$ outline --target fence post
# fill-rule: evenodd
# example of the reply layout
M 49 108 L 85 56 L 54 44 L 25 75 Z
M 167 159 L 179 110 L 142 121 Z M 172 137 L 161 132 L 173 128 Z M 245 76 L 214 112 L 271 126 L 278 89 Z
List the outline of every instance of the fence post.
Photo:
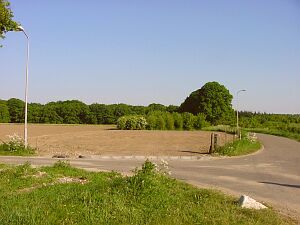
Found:
M 209 154 L 212 154 L 214 150 L 213 139 L 214 135 L 215 134 L 211 133 L 211 141 L 210 145 Z
M 218 134 L 212 133 L 211 136 L 211 143 L 210 147 L 209 154 L 212 154 L 218 146 L 219 145 L 218 140 L 219 142 Z

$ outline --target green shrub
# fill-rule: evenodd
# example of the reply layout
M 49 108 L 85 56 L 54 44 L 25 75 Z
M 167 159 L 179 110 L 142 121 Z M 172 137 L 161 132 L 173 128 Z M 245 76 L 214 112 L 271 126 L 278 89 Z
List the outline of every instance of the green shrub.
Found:
M 142 130 L 146 129 L 147 125 L 147 121 L 146 120 L 143 116 L 133 115 L 131 116 L 124 116 L 119 118 L 117 122 L 117 125 L 118 129 L 127 130 Z
M 147 129 L 151 130 L 155 130 L 156 129 L 156 125 L 157 117 L 155 115 L 151 114 L 147 116 Z
M 194 118 L 193 114 L 186 112 L 185 111 L 182 115 L 183 121 L 183 129 L 186 130 L 192 130 L 194 126 Z
M 121 117 L 117 120 L 117 127 L 118 129 L 122 130 L 126 129 L 126 125 L 127 117 L 125 116 Z
M 174 119 L 174 123 L 175 129 L 177 129 L 182 130 L 183 128 L 183 120 L 181 114 L 177 113 L 174 113 L 172 114 Z
M 139 130 L 145 130 L 147 126 L 147 122 L 145 118 L 142 116 L 135 116 L 137 121 L 136 125 L 136 129 Z
M 25 147 L 25 144 L 23 138 L 15 134 L 11 136 L 9 134 L 9 141 L 7 142 L 2 142 L 4 143 L 0 145 L 0 154 L 5 155 L 31 155 L 35 153 L 35 150 L 29 146 Z
M 165 117 L 166 112 L 157 111 L 153 111 L 149 113 L 147 117 L 148 129 L 153 130 L 164 130 L 166 126 Z
M 158 115 L 157 123 L 157 127 L 155 127 L 159 130 L 165 130 L 166 128 L 166 123 L 164 118 L 161 114 L 159 117 Z
M 196 129 L 201 129 L 205 127 L 209 126 L 209 122 L 208 122 L 204 119 L 206 119 L 206 117 L 203 113 L 199 113 L 199 114 L 196 115 L 198 116 L 194 116 L 194 122 L 193 127 Z
M 166 129 L 169 130 L 173 130 L 175 129 L 174 120 L 174 119 L 171 113 L 166 113 L 165 117 L 166 125 Z

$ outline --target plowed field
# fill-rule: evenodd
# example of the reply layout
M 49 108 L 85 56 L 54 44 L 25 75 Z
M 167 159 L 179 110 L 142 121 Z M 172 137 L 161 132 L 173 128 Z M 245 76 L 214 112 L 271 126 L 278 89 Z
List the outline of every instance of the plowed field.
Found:
M 209 149 L 211 132 L 201 131 L 132 131 L 116 130 L 114 125 L 44 125 L 30 124 L 28 128 L 29 145 L 38 149 L 38 155 L 45 156 L 51 156 L 57 154 L 64 154 L 73 157 L 80 155 L 118 155 L 122 156 L 126 155 L 167 156 L 184 156 L 197 155 L 203 153 L 207 153 Z M 0 140 L 7 141 L 8 139 L 7 135 L 17 134 L 21 136 L 23 135 L 24 124 L 0 124 Z M 219 133 L 220 145 L 228 141 L 232 141 L 233 137 L 227 134 Z

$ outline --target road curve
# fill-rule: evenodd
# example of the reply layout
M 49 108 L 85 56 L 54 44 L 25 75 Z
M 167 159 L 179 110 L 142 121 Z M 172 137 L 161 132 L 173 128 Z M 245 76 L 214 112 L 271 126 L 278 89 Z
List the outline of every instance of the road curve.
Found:
M 281 137 L 277 137 L 269 135 L 259 134 L 258 136 L 264 146 L 264 150 L 252 155 L 240 157 L 210 159 L 200 160 L 169 160 L 170 169 L 174 177 L 202 187 L 216 188 L 231 194 L 238 195 L 245 194 L 274 206 L 282 211 L 295 217 L 300 220 L 300 142 Z M 113 170 L 127 173 L 143 163 L 143 160 L 139 159 L 70 159 L 72 165 L 86 169 L 101 170 Z M 48 165 L 54 163 L 57 159 L 37 157 L 0 157 L 0 163 L 4 163 L 19 164 L 28 161 L 35 165 Z

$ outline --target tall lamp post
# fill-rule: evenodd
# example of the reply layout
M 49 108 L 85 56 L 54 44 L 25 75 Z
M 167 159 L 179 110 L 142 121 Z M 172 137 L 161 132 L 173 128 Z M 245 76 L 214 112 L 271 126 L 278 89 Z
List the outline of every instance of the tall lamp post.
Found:
M 241 135 L 239 131 L 239 117 L 238 119 L 239 104 L 238 97 L 240 92 L 244 92 L 247 90 L 242 89 L 244 90 L 239 90 L 237 93 L 237 101 L 236 116 L 236 124 L 237 134 L 239 137 L 239 139 L 241 139 Z
M 18 31 L 22 31 L 23 32 L 27 39 L 27 48 L 26 65 L 26 71 L 25 88 L 25 113 L 24 130 L 24 134 L 25 148 L 27 148 L 28 144 L 27 122 L 28 112 L 28 74 L 29 56 L 29 37 L 25 31 L 25 30 L 22 26 L 18 26 Z

